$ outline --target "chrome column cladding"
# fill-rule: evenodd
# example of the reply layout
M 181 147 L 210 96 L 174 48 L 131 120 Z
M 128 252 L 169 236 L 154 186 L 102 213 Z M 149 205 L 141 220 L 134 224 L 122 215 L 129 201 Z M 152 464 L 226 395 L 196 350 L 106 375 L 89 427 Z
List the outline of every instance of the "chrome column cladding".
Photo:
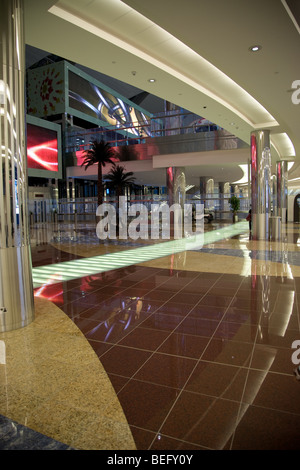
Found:
M 284 225 L 287 221 L 287 203 L 288 199 L 287 195 L 288 187 L 288 162 L 283 160 L 277 162 L 277 198 L 278 214 L 281 218 L 281 221 Z
M 219 195 L 220 211 L 224 211 L 225 207 L 224 203 L 225 191 L 225 184 L 227 183 L 221 182 L 218 183 Z
M 271 193 L 270 189 L 271 171 L 270 133 L 270 130 L 259 130 L 251 133 L 251 209 L 252 217 L 252 236 L 254 240 L 267 240 L 269 237 L 269 217 L 271 213 Z
M 209 208 L 213 205 L 214 201 L 210 200 L 213 198 L 214 190 L 214 181 L 212 177 L 208 176 L 201 176 L 200 179 L 200 196 L 203 201 L 204 205 L 205 208 Z
M 25 121 L 25 48 L 23 22 L 23 0 L 1 0 L 0 29 L 0 52 L 1 56 L 0 81 L 0 125 L 1 159 L 0 198 L 0 332 L 7 331 L 25 326 L 34 319 L 34 308 L 32 278 L 32 269 L 28 219 L 27 168 Z
M 272 202 L 272 215 L 274 216 L 278 216 L 278 212 L 277 195 L 277 177 L 276 175 L 272 175 L 271 178 L 271 184 Z
M 169 206 L 171 206 L 176 203 L 176 204 L 180 204 L 183 209 L 185 203 L 186 189 L 186 184 L 185 169 L 181 167 L 167 167 L 167 189 Z
M 181 167 L 168 167 L 166 170 L 167 191 L 169 208 L 174 205 L 172 204 L 180 205 L 183 212 L 186 196 L 186 184 L 185 169 Z M 180 226 L 180 220 L 178 220 L 178 211 L 170 211 L 170 225 L 174 228 Z M 181 213 L 180 217 L 181 219 L 182 215 Z

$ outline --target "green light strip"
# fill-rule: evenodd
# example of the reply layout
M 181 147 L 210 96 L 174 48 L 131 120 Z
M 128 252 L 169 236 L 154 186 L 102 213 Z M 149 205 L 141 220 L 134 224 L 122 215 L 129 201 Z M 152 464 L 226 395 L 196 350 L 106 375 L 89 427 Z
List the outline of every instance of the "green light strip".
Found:
M 230 238 L 235 235 L 241 234 L 248 231 L 248 222 L 240 222 L 235 224 L 216 230 L 178 240 L 164 242 L 153 245 L 131 249 L 117 253 L 110 253 L 90 258 L 85 258 L 39 267 L 33 268 L 33 284 L 34 288 L 47 284 L 57 283 L 86 276 L 97 273 L 108 271 L 159 258 L 184 251 L 199 250 L 204 246 L 226 238 Z

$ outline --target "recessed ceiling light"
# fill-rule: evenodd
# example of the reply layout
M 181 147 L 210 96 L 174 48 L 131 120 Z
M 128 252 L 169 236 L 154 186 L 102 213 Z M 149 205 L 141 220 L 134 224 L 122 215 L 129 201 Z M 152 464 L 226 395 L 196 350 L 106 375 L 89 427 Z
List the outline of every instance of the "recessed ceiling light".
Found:
M 248 49 L 252 52 L 256 52 L 260 50 L 261 50 L 262 47 L 259 45 L 254 45 L 252 46 Z
M 154 78 L 149 79 L 148 81 L 152 83 L 156 81 Z

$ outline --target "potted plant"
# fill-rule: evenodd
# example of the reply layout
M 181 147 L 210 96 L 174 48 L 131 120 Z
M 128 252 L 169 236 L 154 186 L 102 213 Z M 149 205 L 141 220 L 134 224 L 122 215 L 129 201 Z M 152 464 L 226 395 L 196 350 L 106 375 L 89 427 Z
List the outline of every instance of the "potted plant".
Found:
M 231 210 L 233 213 L 233 223 L 234 223 L 238 221 L 237 211 L 239 210 L 240 206 L 240 199 L 235 196 L 231 196 L 230 200 L 229 198 L 229 202 L 231 209 Z

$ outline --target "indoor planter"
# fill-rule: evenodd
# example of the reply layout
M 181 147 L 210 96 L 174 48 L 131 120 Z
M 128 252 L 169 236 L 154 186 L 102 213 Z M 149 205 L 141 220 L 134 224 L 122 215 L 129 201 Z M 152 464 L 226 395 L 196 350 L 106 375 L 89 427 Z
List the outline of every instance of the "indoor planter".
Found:
M 240 199 L 235 196 L 231 196 L 230 200 L 229 198 L 229 202 L 231 209 L 231 210 L 233 213 L 233 223 L 234 223 L 238 221 L 237 211 L 239 210 L 240 206 Z

